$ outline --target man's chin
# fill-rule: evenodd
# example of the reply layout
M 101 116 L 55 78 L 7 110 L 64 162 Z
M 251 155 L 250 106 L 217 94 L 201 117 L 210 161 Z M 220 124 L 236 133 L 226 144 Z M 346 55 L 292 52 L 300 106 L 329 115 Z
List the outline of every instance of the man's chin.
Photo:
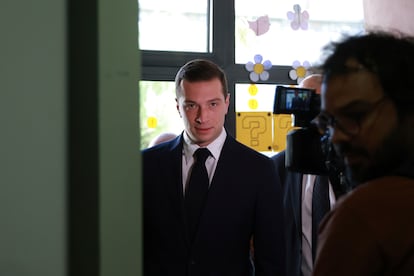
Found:
M 352 181 L 352 183 L 356 184 L 356 185 L 367 180 L 366 175 L 366 170 L 359 166 L 355 165 L 348 165 L 347 168 L 347 175 L 348 179 Z
M 362 184 L 373 179 L 383 176 L 387 171 L 387 169 L 382 167 L 378 164 L 371 164 L 369 165 L 361 163 L 353 163 L 352 165 L 348 165 L 347 168 L 347 176 L 352 182 L 353 186 L 358 186 L 356 185 Z
M 354 153 L 348 153 L 343 156 L 345 156 L 344 160 L 346 165 L 352 168 L 365 167 L 366 167 L 366 164 L 363 163 L 366 163 L 368 161 L 365 155 Z
M 375 168 L 375 164 L 370 164 L 367 160 L 362 157 L 358 157 L 358 158 L 354 156 L 353 158 L 345 158 L 345 161 L 347 169 L 347 176 L 349 180 L 351 180 L 354 186 L 359 184 L 370 180 L 378 176 L 378 172 Z

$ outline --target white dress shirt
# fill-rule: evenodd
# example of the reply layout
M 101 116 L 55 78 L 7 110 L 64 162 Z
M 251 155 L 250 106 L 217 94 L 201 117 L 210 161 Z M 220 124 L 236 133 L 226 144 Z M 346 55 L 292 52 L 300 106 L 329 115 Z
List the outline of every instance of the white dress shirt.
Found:
M 218 137 L 211 143 L 207 147 L 211 154 L 207 159 L 205 163 L 209 178 L 209 182 L 211 183 L 217 164 L 223 146 L 226 139 L 227 134 L 223 126 L 222 131 Z M 183 187 L 183 192 L 185 193 L 188 180 L 189 172 L 195 160 L 193 156 L 195 151 L 200 147 L 192 142 L 185 131 L 183 137 L 184 137 L 183 152 L 182 165 Z

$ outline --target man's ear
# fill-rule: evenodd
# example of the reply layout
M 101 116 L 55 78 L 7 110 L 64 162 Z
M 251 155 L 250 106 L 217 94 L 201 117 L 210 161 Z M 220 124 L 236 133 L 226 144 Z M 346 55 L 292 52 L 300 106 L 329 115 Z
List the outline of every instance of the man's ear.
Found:
M 175 99 L 176 103 L 176 108 L 180 117 L 181 119 L 182 117 L 179 107 L 178 99 L 177 98 Z
M 225 103 L 227 107 L 226 113 L 227 115 L 229 107 L 230 99 L 230 93 L 228 93 L 225 99 Z

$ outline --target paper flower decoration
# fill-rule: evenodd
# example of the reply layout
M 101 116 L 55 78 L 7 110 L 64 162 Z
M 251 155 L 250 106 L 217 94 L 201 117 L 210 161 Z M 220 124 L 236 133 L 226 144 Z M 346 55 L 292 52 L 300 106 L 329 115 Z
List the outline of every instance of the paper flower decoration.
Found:
M 308 30 L 308 25 L 309 15 L 307 11 L 305 11 L 301 12 L 301 8 L 300 5 L 296 4 L 293 7 L 294 12 L 288 11 L 287 14 L 287 18 L 292 21 L 291 22 L 291 26 L 293 30 L 297 30 L 300 28 L 304 30 Z
M 260 80 L 259 79 L 263 81 L 268 80 L 269 76 L 269 73 L 265 70 L 269 70 L 272 66 L 272 64 L 269 60 L 265 60 L 262 64 L 263 58 L 260 54 L 254 56 L 254 63 L 250 61 L 245 65 L 246 70 L 250 72 L 249 77 L 252 82 L 256 82 Z
M 249 28 L 253 30 L 255 32 L 256 36 L 259 36 L 268 32 L 270 26 L 269 17 L 266 15 L 258 18 L 257 20 L 253 21 L 248 21 L 249 25 Z
M 302 65 L 298 60 L 294 61 L 292 65 L 293 69 L 289 71 L 289 77 L 293 80 L 297 80 L 298 85 L 303 79 L 312 74 L 312 72 L 308 70 L 311 66 L 311 65 L 308 61 L 304 61 Z
M 147 120 L 147 127 L 150 128 L 156 128 L 157 126 L 158 121 L 156 117 L 150 116 L 152 117 L 148 117 Z

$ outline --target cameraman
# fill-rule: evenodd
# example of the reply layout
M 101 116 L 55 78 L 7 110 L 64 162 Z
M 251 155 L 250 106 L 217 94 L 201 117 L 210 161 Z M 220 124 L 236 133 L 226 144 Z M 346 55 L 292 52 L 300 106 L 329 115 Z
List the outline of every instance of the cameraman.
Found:
M 286 151 L 283 151 L 272 157 L 278 177 L 283 189 L 283 198 L 285 221 L 285 227 L 287 266 L 287 275 L 294 276 L 308 276 L 312 274 L 314 260 L 316 252 L 316 246 L 317 228 L 319 221 L 312 222 L 312 201 L 314 200 L 325 205 L 325 211 L 318 215 L 320 221 L 326 212 L 330 210 L 336 200 L 333 188 L 329 181 L 328 176 L 324 175 L 314 175 L 291 171 L 287 169 L 285 165 Z M 303 88 L 314 89 L 319 95 L 322 81 L 322 76 L 318 74 L 314 74 L 304 79 L 299 86 Z M 323 187 L 324 191 L 314 191 L 314 182 Z M 314 160 L 308 160 L 310 163 Z
M 349 176 L 357 185 L 352 192 L 343 197 L 326 217 L 320 228 L 318 253 L 313 275 L 359 276 L 380 275 L 414 275 L 414 108 L 414 89 L 410 80 L 414 73 L 414 37 L 408 37 L 383 33 L 371 33 L 359 36 L 351 36 L 340 42 L 331 44 L 325 49 L 329 55 L 322 66 L 323 76 L 321 113 L 318 120 L 321 131 L 327 131 L 334 146 L 344 159 Z

